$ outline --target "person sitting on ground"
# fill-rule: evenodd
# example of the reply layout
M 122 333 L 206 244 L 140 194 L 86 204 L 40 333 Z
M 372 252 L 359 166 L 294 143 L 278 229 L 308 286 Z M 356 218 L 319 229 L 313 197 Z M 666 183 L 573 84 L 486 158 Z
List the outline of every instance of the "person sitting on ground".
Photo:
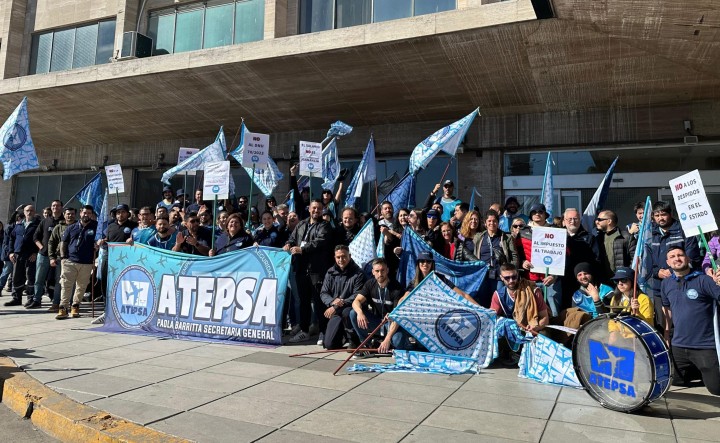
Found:
M 209 255 L 213 256 L 246 248 L 253 245 L 253 240 L 249 233 L 245 230 L 242 219 L 239 214 L 235 213 L 228 217 L 227 232 L 222 233 L 217 239 L 215 243 L 215 248 L 209 251 Z
M 155 232 L 151 238 L 147 241 L 147 245 L 154 247 L 167 250 L 172 250 L 176 242 L 177 230 L 172 227 L 167 217 L 159 217 L 155 223 Z
M 365 277 L 363 272 L 352 259 L 348 246 L 344 245 L 337 245 L 334 250 L 335 264 L 326 273 L 320 293 L 320 297 L 326 308 L 322 314 L 327 320 L 323 337 L 318 343 L 323 345 L 325 349 L 339 349 L 343 343 L 343 337 L 353 343 L 357 341 L 354 337 L 354 331 L 349 317 L 352 310 L 352 305 L 356 296 L 362 289 L 365 282 Z
M 642 292 L 635 282 L 635 273 L 630 267 L 618 267 L 612 279 L 616 284 L 616 288 L 604 298 L 601 291 L 592 284 L 587 285 L 587 291 L 593 299 L 596 311 L 600 313 L 619 313 L 632 314 L 646 322 L 652 327 L 654 324 L 654 306 L 649 296 Z
M 607 285 L 594 281 L 591 265 L 587 262 L 581 262 L 576 265 L 574 269 L 574 273 L 580 286 L 574 293 L 572 297 L 572 305 L 581 309 L 586 312 L 590 313 L 593 317 L 597 317 L 598 313 L 608 312 L 604 310 L 597 311 L 595 298 L 597 298 L 597 303 L 604 304 L 609 301 L 605 298 L 612 293 L 613 289 Z

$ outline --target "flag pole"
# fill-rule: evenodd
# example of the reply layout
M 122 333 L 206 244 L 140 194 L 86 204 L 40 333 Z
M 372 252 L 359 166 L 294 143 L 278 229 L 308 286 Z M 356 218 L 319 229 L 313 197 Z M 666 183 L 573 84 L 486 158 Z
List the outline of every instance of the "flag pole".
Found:
M 334 372 L 333 375 L 334 377 L 345 365 L 360 349 L 364 348 L 365 344 L 379 331 L 384 324 L 388 322 L 389 317 L 386 316 L 381 322 L 365 339 L 342 363 Z
M 213 217 L 212 221 L 211 240 L 211 249 L 214 249 L 215 235 L 216 212 L 217 208 L 217 194 L 214 194 L 213 207 Z
M 451 164 L 455 158 L 454 156 L 451 156 L 445 169 L 441 177 L 440 182 L 442 184 Z
M 187 193 L 187 171 L 186 169 L 184 175 L 183 192 L 186 193 Z M 185 196 L 185 195 L 182 196 L 183 200 L 182 205 L 183 212 L 185 212 L 186 201 Z
M 241 118 L 241 125 L 236 132 L 236 133 L 229 148 L 227 150 L 226 155 L 226 159 L 230 154 L 230 152 L 235 149 L 233 147 L 237 139 L 238 138 L 244 122 L 244 118 Z
M 116 201 L 118 207 L 120 203 L 119 202 L 119 193 L 117 187 L 115 190 L 116 196 Z
M 707 254 L 709 254 L 712 267 L 713 271 L 717 271 L 717 265 L 712 253 L 711 254 L 710 249 L 701 227 L 699 226 L 698 225 L 699 236 Z
M 374 182 L 375 188 L 375 195 L 377 207 L 381 206 L 380 205 L 378 190 L 377 179 L 377 177 Z M 380 218 L 380 211 L 378 208 L 378 218 Z
M 254 163 L 253 163 L 250 188 L 250 193 L 248 199 L 248 219 L 247 219 L 245 227 L 248 231 L 251 226 L 252 200 L 253 187 L 254 183 L 255 168 L 256 164 Z

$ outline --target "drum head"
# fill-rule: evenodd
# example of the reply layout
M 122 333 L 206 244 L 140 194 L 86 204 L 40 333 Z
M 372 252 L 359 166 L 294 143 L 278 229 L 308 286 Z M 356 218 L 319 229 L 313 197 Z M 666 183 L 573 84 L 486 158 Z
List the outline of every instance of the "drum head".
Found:
M 633 328 L 624 323 L 622 318 L 610 319 L 606 317 L 599 317 L 582 326 L 578 332 L 573 343 L 573 363 L 580 382 L 590 395 L 601 403 L 605 408 L 626 412 L 638 410 L 648 403 L 655 386 L 655 368 L 653 359 L 645 343 Z

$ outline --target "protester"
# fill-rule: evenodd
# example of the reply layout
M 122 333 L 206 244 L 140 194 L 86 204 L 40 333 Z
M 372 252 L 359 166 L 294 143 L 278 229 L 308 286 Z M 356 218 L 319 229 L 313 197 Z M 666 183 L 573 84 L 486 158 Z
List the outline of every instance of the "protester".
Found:
M 460 239 L 467 250 L 477 257 L 479 255 L 475 253 L 475 245 L 474 241 L 475 237 L 480 231 L 481 221 L 480 214 L 476 210 L 471 210 L 465 216 L 458 232 L 458 239 Z
M 455 230 L 455 232 L 459 230 L 466 215 L 470 209 L 468 203 L 461 202 L 456 205 L 453 214 L 452 219 L 451 217 L 450 222 Z
M 152 210 L 149 206 L 141 207 L 138 214 L 139 218 L 138 225 L 131 232 L 131 237 L 132 241 L 142 244 L 147 244 L 149 239 L 155 234 L 155 222 Z M 171 212 L 175 214 L 175 211 Z
M 430 209 L 427 213 L 426 217 L 427 225 L 427 230 L 422 239 L 433 249 L 440 252 L 442 247 L 443 241 L 439 226 L 440 213 L 434 209 Z
M 2 271 L 0 278 L 0 290 L 6 290 L 10 292 L 12 288 L 6 288 L 6 284 L 10 281 L 10 277 L 12 274 L 12 269 L 13 265 L 9 258 L 9 254 L 7 240 L 9 240 L 10 233 L 9 231 L 13 229 L 15 224 L 11 217 L 7 227 L 2 226 L 4 225 L 0 221 L 0 230 L 2 230 L 2 242 L 1 240 L 2 248 L 0 254 L 0 258 L 3 264 Z
M 322 345 L 327 349 L 336 349 L 341 348 L 344 336 L 348 342 L 353 342 L 352 337 L 353 328 L 349 317 L 352 310 L 352 305 L 356 296 L 362 289 L 365 281 L 365 277 L 363 272 L 352 259 L 349 249 L 346 245 L 337 245 L 334 251 L 335 264 L 326 273 L 320 293 L 320 297 L 325 307 L 322 313 L 325 325 L 321 324 L 319 329 L 326 331 L 318 340 L 318 345 Z
M 522 219 L 518 218 L 517 218 L 512 222 L 511 226 L 511 230 L 510 233 L 513 239 L 517 242 L 517 240 L 521 231 L 526 225 L 526 224 Z
M 619 267 L 612 279 L 616 285 L 615 289 L 605 297 L 607 302 L 603 301 L 600 290 L 591 284 L 588 287 L 587 292 L 593 299 L 596 311 L 600 313 L 607 313 L 609 312 L 631 314 L 635 315 L 650 325 L 654 325 L 654 309 L 652 301 L 649 296 L 643 293 L 635 282 L 635 273 L 631 268 L 625 267 Z
M 162 197 L 163 197 L 161 201 L 157 203 L 156 208 L 164 207 L 168 212 L 170 211 L 172 206 L 174 203 L 174 194 L 172 188 L 169 186 L 164 186 L 162 192 Z M 128 211 L 129 213 L 129 208 Z
M 270 212 L 271 214 L 275 211 L 277 206 L 277 202 L 274 196 L 267 196 L 265 200 L 265 206 L 264 211 Z
M 239 214 L 236 213 L 229 216 L 227 226 L 227 232 L 223 232 L 217 239 L 214 248 L 209 250 L 209 255 L 213 256 L 246 248 L 253 245 L 253 237 L 244 229 L 243 221 Z
M 185 207 L 184 210 L 186 213 L 195 212 L 199 212 L 201 206 L 204 204 L 203 199 L 203 192 L 202 188 L 195 189 L 194 197 L 194 201 Z
M 250 216 L 250 218 L 247 222 L 246 224 L 249 230 L 253 231 L 260 227 L 260 219 L 259 215 L 258 210 L 255 206 L 251 207 L 249 212 Z
M 714 395 L 720 395 L 720 366 L 716 349 L 713 320 L 715 307 L 720 300 L 720 272 L 715 272 L 713 278 L 698 271 L 694 271 L 690 265 L 690 260 L 682 246 L 670 245 L 667 249 L 667 264 L 671 270 L 669 276 L 663 279 L 661 286 L 661 294 L 664 316 L 664 338 L 671 347 L 675 368 L 675 377 L 672 384 L 685 386 L 694 379 L 700 378 L 710 393 Z M 674 331 L 671 339 L 671 329 L 674 325 Z
M 300 299 L 300 331 L 290 339 L 290 343 L 298 343 L 308 340 L 312 313 L 311 305 L 315 304 L 317 313 L 321 315 L 322 302 L 319 295 L 324 275 L 331 265 L 332 231 L 330 226 L 321 219 L 322 204 L 321 200 L 314 200 L 309 207 L 310 217 L 299 222 L 293 231 L 284 248 L 293 255 L 293 269 L 295 273 Z
M 708 243 L 708 249 L 702 263 L 702 270 L 707 274 L 712 276 L 713 271 L 711 258 L 717 262 L 720 257 L 720 231 L 713 231 L 707 234 L 711 237 Z
M 184 216 L 182 212 L 174 211 L 169 214 L 169 222 L 171 227 L 173 231 L 177 230 L 181 227 L 183 220 Z M 167 214 L 162 216 L 156 217 L 156 219 L 163 218 L 167 219 L 168 218 Z M 191 214 L 193 212 L 187 212 L 187 214 Z
M 499 214 L 503 213 L 502 212 L 501 205 L 499 202 L 493 202 L 488 208 L 488 210 L 490 210 L 494 211 Z
M 49 265 L 55 271 L 56 279 L 53 295 L 52 305 L 47 311 L 56 314 L 59 310 L 61 299 L 61 290 L 60 279 L 62 272 L 60 244 L 66 228 L 76 222 L 76 209 L 71 207 L 66 207 L 63 211 L 63 218 L 54 228 L 48 240 L 48 251 Z
M 176 236 L 175 246 L 171 250 L 178 252 L 182 252 L 188 254 L 206 256 L 209 254 L 212 241 L 212 233 L 209 228 L 200 227 L 200 220 L 198 216 L 188 215 L 185 221 L 185 228 L 179 230 Z
M 554 216 L 556 217 L 553 217 L 552 226 L 556 228 L 563 228 L 565 227 L 563 223 L 563 217 L 558 216 Z
M 167 207 L 162 206 L 158 206 L 155 211 L 155 215 L 156 219 L 162 217 L 169 217 L 170 212 Z
M 609 277 L 602 273 L 597 257 L 595 240 L 591 235 L 582 225 L 580 212 L 575 208 L 567 208 L 563 214 L 563 223 L 567 232 L 566 243 L 565 272 L 563 274 L 569 277 L 563 280 L 562 289 L 562 293 L 561 310 L 566 309 L 572 306 L 572 300 L 575 293 L 580 287 L 576 278 L 570 276 L 577 276 L 577 272 L 573 272 L 578 264 L 585 263 L 590 270 L 588 272 L 594 276 L 596 283 L 604 282 L 609 284 Z
M 408 218 L 408 224 L 418 235 L 423 236 L 427 233 L 427 223 L 425 215 L 421 209 L 414 209 L 409 212 Z
M 213 227 L 212 213 L 210 209 L 205 209 L 197 214 L 199 221 L 199 226 L 203 228 L 212 229 Z M 220 232 L 216 232 L 216 235 L 219 235 Z
M 462 202 L 453 195 L 454 188 L 454 184 L 452 180 L 447 180 L 442 184 L 443 194 L 439 197 L 435 197 L 440 189 L 441 185 L 438 183 L 434 188 L 427 200 L 425 207 L 430 208 L 437 204 L 441 205 L 441 221 L 448 222 L 453 216 L 456 206 Z
M 225 232 L 227 229 L 228 218 L 229 214 L 227 211 L 223 210 L 218 213 L 216 223 L 216 235 L 220 235 L 220 233 Z M 272 214 L 271 212 L 271 216 L 272 218 Z
M 147 244 L 150 246 L 166 250 L 172 250 L 176 242 L 177 230 L 173 228 L 168 219 L 164 217 L 156 219 L 155 226 L 155 231 L 152 237 L 147 240 Z
M 335 242 L 339 245 L 349 245 L 358 233 L 361 228 L 358 224 L 358 215 L 357 210 L 353 207 L 346 207 L 342 210 L 340 223 L 335 230 Z
M 95 241 L 95 236 L 98 226 L 96 221 L 91 219 L 94 211 L 92 206 L 83 206 L 80 213 L 79 221 L 68 226 L 63 233 L 60 246 L 62 260 L 61 287 L 61 298 L 59 310 L 56 319 L 67 319 L 71 293 L 74 293 L 70 316 L 74 318 L 80 317 L 79 307 L 85 290 L 90 282 L 91 274 L 94 266 L 95 252 L 97 248 Z
M 403 228 L 395 218 L 394 213 L 394 208 L 392 203 L 388 201 L 384 201 L 381 205 L 381 213 L 382 217 L 378 222 L 381 234 L 383 234 L 383 247 L 384 257 L 388 265 L 391 275 L 395 275 L 399 265 L 399 259 L 395 252 L 395 248 L 400 247 Z
M 184 189 L 181 188 L 176 191 L 175 196 L 174 204 L 178 204 L 181 210 L 187 207 L 190 203 L 188 194 L 186 194 Z
M 499 216 L 495 211 L 489 210 L 485 216 L 485 223 L 486 230 L 475 234 L 473 238 L 473 249 L 476 253 L 475 256 L 486 263 L 488 267 L 486 276 L 478 292 L 478 304 L 489 309 L 493 293 L 503 284 L 500 278 L 500 266 L 505 263 L 511 263 L 518 267 L 518 257 L 512 237 L 499 229 Z
M 592 267 L 588 262 L 580 262 L 574 268 L 574 272 L 579 288 L 573 293 L 572 300 L 572 305 L 579 308 L 595 317 L 606 310 L 598 310 L 597 303 L 604 304 L 608 304 L 607 296 L 612 293 L 613 289 L 609 286 L 595 280 Z
M 626 231 L 622 231 L 618 226 L 618 218 L 614 211 L 608 210 L 603 210 L 598 213 L 595 223 L 597 231 L 596 238 L 597 246 L 599 254 L 598 257 L 603 271 L 602 280 L 607 281 L 613 276 L 618 268 L 631 266 L 631 260 L 635 250 L 636 240 Z
M 280 242 L 280 235 L 277 228 L 274 223 L 274 218 L 272 212 L 267 211 L 263 213 L 261 218 L 262 226 L 256 230 L 253 236 L 253 244 L 256 246 L 281 247 L 285 244 Z
M 240 196 L 237 200 L 238 205 L 237 208 L 237 212 L 241 216 L 243 220 L 247 220 L 248 216 L 248 196 Z
M 456 237 L 453 225 L 449 222 L 443 222 L 440 226 L 440 232 L 442 237 L 442 241 L 440 245 L 440 253 L 447 259 L 463 262 L 468 261 L 475 261 L 478 259 L 465 248 L 463 243 Z
M 634 214 L 637 220 L 638 221 L 627 225 L 626 229 L 630 235 L 631 235 L 637 240 L 638 235 L 640 227 L 644 213 L 645 202 L 636 202 L 633 208 Z
M 42 296 L 47 290 L 49 297 L 52 299 L 54 295 L 54 285 L 56 277 L 54 268 L 50 268 L 50 261 L 48 257 L 48 242 L 54 228 L 62 219 L 62 209 L 63 205 L 60 200 L 54 200 L 51 204 L 49 216 L 45 217 L 40 223 L 34 234 L 34 240 L 39 249 L 36 262 L 36 267 L 33 303 L 26 308 L 38 308 L 41 306 Z
M 34 241 L 34 234 L 40 223 L 40 218 L 36 215 L 34 206 L 29 204 L 23 207 L 24 220 L 15 225 L 9 236 L 9 259 L 13 262 L 12 295 L 12 300 L 3 304 L 6 306 L 14 306 L 22 304 L 22 296 L 24 291 L 28 295 L 28 299 L 25 305 L 26 308 L 35 308 L 40 307 L 35 304 L 33 299 L 34 283 L 36 271 L 36 260 L 39 249 L 37 245 Z
M 514 196 L 510 196 L 505 200 L 504 211 L 500 218 L 499 226 L 502 231 L 509 233 L 511 233 L 511 226 L 515 220 L 522 220 L 524 226 L 529 222 L 529 218 L 525 215 L 518 212 L 520 205 L 517 198 Z

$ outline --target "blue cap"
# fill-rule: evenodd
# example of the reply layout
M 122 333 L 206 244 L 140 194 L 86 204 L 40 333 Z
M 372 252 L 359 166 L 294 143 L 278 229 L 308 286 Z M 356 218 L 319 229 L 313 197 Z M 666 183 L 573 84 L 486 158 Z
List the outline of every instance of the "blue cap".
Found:
M 431 252 L 427 251 L 423 251 L 418 253 L 417 257 L 417 261 L 423 261 L 421 260 L 428 261 L 433 261 L 434 263 L 434 258 Z
M 425 217 L 432 218 L 439 218 L 440 215 L 437 210 L 433 209 L 431 209 L 427 212 L 427 216 Z
M 635 273 L 631 268 L 627 267 L 619 267 L 618 269 L 617 267 L 615 274 L 612 278 L 612 280 L 631 279 L 629 280 L 634 281 Z

